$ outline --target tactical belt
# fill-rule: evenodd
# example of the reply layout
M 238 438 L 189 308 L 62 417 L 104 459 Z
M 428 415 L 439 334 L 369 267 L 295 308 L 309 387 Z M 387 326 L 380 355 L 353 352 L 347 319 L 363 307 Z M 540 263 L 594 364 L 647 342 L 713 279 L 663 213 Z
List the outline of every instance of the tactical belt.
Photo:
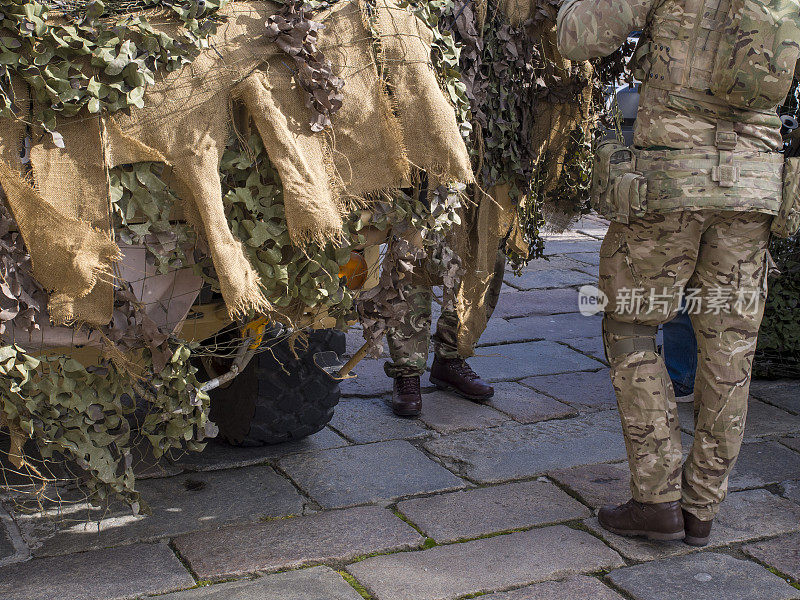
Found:
M 656 212 L 684 209 L 688 207 L 727 210 L 743 209 L 777 215 L 781 201 L 784 158 L 782 154 L 765 152 L 736 152 L 736 134 L 732 129 L 732 123 L 726 121 L 730 126 L 730 131 L 724 124 L 717 129 L 718 148 L 698 148 L 682 150 L 637 150 L 636 170 L 647 175 L 647 210 Z

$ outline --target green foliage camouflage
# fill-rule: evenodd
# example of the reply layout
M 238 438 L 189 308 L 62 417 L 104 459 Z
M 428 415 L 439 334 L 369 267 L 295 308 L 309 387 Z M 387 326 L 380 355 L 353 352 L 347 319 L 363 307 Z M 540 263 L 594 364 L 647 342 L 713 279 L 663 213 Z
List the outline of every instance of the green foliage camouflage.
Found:
M 768 295 L 754 362 L 754 376 L 769 378 L 789 377 L 796 378 L 800 377 L 800 322 L 797 317 L 800 312 L 800 234 L 787 239 L 773 238 L 770 243 L 770 252 L 780 272 L 777 276 L 770 278 Z
M 774 378 L 785 377 L 800 378 L 800 321 L 796 318 L 800 311 L 800 233 L 785 239 L 773 237 L 770 242 L 769 251 L 780 273 L 770 277 L 768 294 L 753 367 L 754 377 Z M 800 117 L 800 83 L 795 79 L 784 103 L 779 109 L 779 114 Z M 785 155 L 792 157 L 800 156 L 799 129 L 793 132 L 785 130 Z
M 589 139 L 580 128 L 570 133 L 570 143 L 563 161 L 563 172 L 555 189 L 545 190 L 542 184 L 549 174 L 542 170 L 551 166 L 546 156 L 539 156 L 531 134 L 544 105 L 580 101 L 579 95 L 588 82 L 593 88 L 593 112 L 598 115 L 605 112 L 602 90 L 604 86 L 617 80 L 624 71 L 625 55 L 623 50 L 593 64 L 595 76 L 591 82 L 584 81 L 577 69 L 564 79 L 552 75 L 558 70 L 546 55 L 541 37 L 542 25 L 554 21 L 560 0 L 536 0 L 529 20 L 519 25 L 511 25 L 497 1 L 488 1 L 484 12 L 475 4 L 439 0 L 427 3 L 439 12 L 438 28 L 445 36 L 436 48 L 448 48 L 449 58 L 446 62 L 449 74 L 460 73 L 460 84 L 450 93 L 459 114 L 467 114 L 462 105 L 468 108 L 472 132 L 470 148 L 473 154 L 473 165 L 484 190 L 499 185 L 508 185 L 510 197 L 517 207 L 523 239 L 529 244 L 527 256 L 518 255 L 508 247 L 507 253 L 513 267 L 518 270 L 531 260 L 543 256 L 544 244 L 540 234 L 544 224 L 543 205 L 546 201 L 558 206 L 569 216 L 588 211 L 588 189 L 591 177 L 593 137 Z
M 27 436 L 35 441 L 39 453 L 45 461 L 67 459 L 82 469 L 83 485 L 91 502 L 98 504 L 119 498 L 131 505 L 135 512 L 148 509 L 134 489 L 132 442 L 138 434 L 148 440 L 154 456 L 159 457 L 171 448 L 201 449 L 203 436 L 213 432 L 208 420 L 208 396 L 199 391 L 194 368 L 190 362 L 191 350 L 184 344 L 175 342 L 173 354 L 165 367 L 140 385 L 127 372 L 118 370 L 112 361 L 88 368 L 67 356 L 35 358 L 16 345 L 0 346 L 0 404 L 5 415 Z M 132 422 L 135 418 L 136 404 L 129 395 L 132 387 L 138 388 L 149 403 L 144 418 L 136 423 L 137 431 L 132 430 Z
M 0 7 L 0 116 L 12 117 L 16 107 L 10 76 L 17 75 L 30 86 L 35 100 L 33 121 L 53 133 L 55 143 L 61 143 L 56 130 L 57 118 L 76 115 L 84 106 L 90 113 L 109 112 L 143 106 L 146 87 L 155 82 L 155 74 L 161 70 L 171 72 L 191 62 L 207 44 L 208 37 L 214 33 L 221 18 L 218 12 L 229 0 L 129 0 L 42 2 L 23 0 L 9 0 Z M 144 9 L 161 9 L 159 17 L 169 14 L 182 26 L 181 33 L 175 37 L 153 30 Z
M 180 201 L 162 177 L 164 173 L 164 164 L 151 162 L 120 166 L 111 170 L 109 176 L 110 181 L 109 196 L 114 215 L 115 230 L 121 242 L 129 245 L 146 247 L 149 262 L 155 266 L 157 274 L 164 274 L 184 267 L 187 263 L 187 255 L 196 244 L 196 235 L 193 229 L 185 223 L 175 220 L 175 210 L 180 206 Z
M 280 178 L 269 160 L 259 135 L 252 135 L 245 146 L 236 139 L 223 155 L 221 170 L 226 213 L 234 235 L 243 242 L 249 259 L 260 276 L 266 297 L 290 322 L 309 310 L 317 311 L 327 309 L 341 319 L 352 306 L 352 294 L 338 277 L 340 268 L 350 260 L 350 243 L 359 241 L 358 231 L 361 227 L 357 214 L 346 220 L 344 237 L 339 245 L 328 243 L 323 246 L 311 243 L 301 247 L 294 246 L 290 239 L 285 218 Z

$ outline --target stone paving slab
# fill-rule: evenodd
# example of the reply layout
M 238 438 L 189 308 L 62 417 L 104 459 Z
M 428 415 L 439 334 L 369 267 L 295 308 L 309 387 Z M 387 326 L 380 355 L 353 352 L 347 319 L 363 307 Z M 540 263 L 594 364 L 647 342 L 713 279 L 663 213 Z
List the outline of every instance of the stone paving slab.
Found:
M 536 584 L 508 592 L 502 592 L 482 596 L 480 600 L 624 600 L 621 596 L 593 577 L 583 576 L 575 576 L 559 581 L 552 581 Z
M 433 432 L 416 419 L 405 419 L 399 418 L 392 413 L 388 398 L 354 398 L 342 398 L 335 410 L 334 416 L 330 424 L 336 430 L 357 444 L 361 444 L 398 439 L 414 439 L 431 435 Z
M 365 359 L 360 362 L 355 369 L 356 378 L 346 380 L 340 383 L 340 388 L 343 396 L 353 396 L 372 397 L 383 396 L 391 393 L 392 389 L 392 380 L 385 373 L 383 366 L 388 357 L 388 354 L 378 359 Z
M 533 423 L 541 421 L 577 416 L 578 412 L 571 406 L 540 393 L 518 383 L 502 382 L 493 385 L 496 392 L 488 404 L 508 415 L 520 423 Z
M 163 456 L 158 459 L 154 457 L 152 445 L 148 440 L 142 440 L 131 448 L 131 452 L 133 459 L 133 470 L 137 481 L 151 478 L 168 477 L 180 474 L 183 470 L 181 466 L 177 464 L 167 456 Z
M 519 276 L 507 274 L 504 280 L 506 284 L 516 289 L 524 291 L 535 289 L 572 287 L 596 282 L 596 278 L 589 274 L 578 270 L 566 269 L 551 269 L 553 270 L 525 271 Z
M 767 437 L 783 436 L 800 432 L 800 417 L 760 401 L 751 396 L 749 400 L 745 430 L 745 441 L 752 441 Z M 682 429 L 691 433 L 693 429 L 693 403 L 679 403 L 679 410 L 680 421 Z
M 362 600 L 361 596 L 337 573 L 328 567 L 312 567 L 310 568 L 267 575 L 254 580 L 238 581 L 213 585 L 175 593 L 159 597 L 160 600 Z
M 782 444 L 795 451 L 800 452 L 800 437 L 787 437 L 779 439 Z
M 594 509 L 598 509 L 606 505 L 616 505 L 629 501 L 631 494 L 629 485 L 630 475 L 627 461 L 621 463 L 577 466 L 572 468 L 550 471 L 547 475 L 579 497 L 586 504 Z
M 390 500 L 405 496 L 431 492 L 455 490 L 465 487 L 466 483 L 437 463 L 406 441 L 397 440 L 328 450 L 287 457 L 279 462 L 279 467 L 324 508 L 335 508 L 371 502 Z
M 612 571 L 608 576 L 610 581 L 630 595 L 635 600 L 708 600 L 712 599 L 789 600 L 800 598 L 800 592 L 756 563 L 736 559 L 726 555 L 712 552 L 705 552 L 694 555 L 658 561 Z
M 546 318 L 544 317 L 529 317 L 507 320 L 494 317 L 487 323 L 486 329 L 478 342 L 477 347 L 484 347 L 502 344 L 530 342 L 542 340 L 546 337 L 543 333 L 533 328 L 524 326 L 520 326 L 519 321 L 525 321 L 529 318 Z
M 800 507 L 785 499 L 774 495 L 765 490 L 750 490 L 730 494 L 722 505 L 713 527 L 708 548 L 718 548 L 745 541 L 792 532 L 800 531 Z M 591 530 L 603 537 L 611 547 L 627 558 L 636 561 L 647 561 L 694 552 L 698 549 L 680 541 L 664 542 L 653 542 L 640 538 L 620 537 L 601 528 L 596 518 L 585 522 Z
M 572 253 L 599 252 L 601 241 L 587 236 L 577 236 L 571 239 L 559 239 L 547 240 L 545 243 L 545 253 L 549 255 L 564 254 L 568 256 Z
M 591 331 L 601 331 L 601 317 L 597 316 L 588 317 L 577 313 L 567 313 L 554 315 L 538 315 L 516 318 L 506 321 L 492 319 L 480 340 L 480 346 L 538 339 L 567 341 L 571 338 L 581 338 Z
M 597 369 L 599 365 L 596 361 L 560 344 L 550 341 L 518 343 L 480 348 L 476 351 L 476 356 L 469 360 L 470 366 L 487 381 L 494 382 L 518 380 L 529 376 L 542 375 Z
M 423 540 L 419 533 L 386 509 L 374 506 L 365 506 L 345 510 L 329 511 L 307 516 L 272 521 L 261 524 L 228 528 L 207 533 L 200 532 L 176 538 L 175 546 L 200 579 L 215 579 L 261 571 L 268 572 L 298 567 L 325 561 L 348 561 L 365 554 L 408 549 L 420 546 Z
M 241 469 L 187 474 L 169 478 L 148 480 L 137 483 L 137 487 L 152 509 L 153 514 L 133 516 L 128 507 L 98 521 L 85 521 L 59 531 L 44 541 L 33 553 L 38 556 L 48 556 L 155 540 L 199 530 L 211 529 L 268 518 L 302 514 L 306 501 L 289 481 L 266 465 Z M 53 522 L 47 517 L 21 516 L 17 517 L 28 535 L 39 538 L 51 529 Z M 96 511 L 95 520 L 103 516 L 101 511 Z
M 605 354 L 602 337 L 599 335 L 593 337 L 571 338 L 564 343 L 582 353 L 590 356 L 596 359 L 606 365 L 608 364 L 605 359 Z
M 469 594 L 496 590 L 615 567 L 623 564 L 619 556 L 600 541 L 585 532 L 574 530 L 564 526 L 555 526 L 457 544 L 436 547 L 426 551 L 374 557 L 348 566 L 347 570 L 379 600 L 451 600 Z
M 74 554 L 61 557 L 37 559 L 0 568 L 0 597 L 4 600 L 115 600 L 167 592 L 195 585 L 194 580 L 166 544 L 139 544 L 128 547 Z
M 796 380 L 754 380 L 751 384 L 750 391 L 752 395 L 762 400 L 798 415 L 800 415 L 800 382 Z
M 176 464 L 186 471 L 210 471 L 244 467 L 273 462 L 278 458 L 291 454 L 344 446 L 349 445 L 346 440 L 329 429 L 325 428 L 319 432 L 301 440 L 269 446 L 251 447 L 235 447 L 221 440 L 211 440 L 202 452 L 189 452 L 180 454 L 174 459 Z
M 496 427 L 511 420 L 508 416 L 487 405 L 464 399 L 449 392 L 437 391 L 423 396 L 423 403 L 420 418 L 425 424 L 442 433 L 451 433 L 489 427 Z
M 789 535 L 745 545 L 741 548 L 747 555 L 769 566 L 790 577 L 795 581 L 800 582 L 800 533 Z
M 578 312 L 577 295 L 574 289 L 556 289 L 519 291 L 512 288 L 507 292 L 501 293 L 496 307 L 493 316 L 506 319 L 536 315 L 545 315 Z
M 800 432 L 800 417 L 750 397 L 745 428 L 745 440 L 770 436 L 786 435 Z
M 617 407 L 616 398 L 608 370 L 604 368 L 595 372 L 579 372 L 522 379 L 520 383 L 578 408 L 611 409 Z
M 565 468 L 570 466 L 614 461 L 626 457 L 619 419 L 616 414 L 609 411 L 565 420 L 556 420 L 526 425 L 514 424 L 486 430 L 453 434 L 428 441 L 424 445 L 427 450 L 440 458 L 451 469 L 481 483 L 491 483 L 532 477 L 554 469 Z
M 599 252 L 580 252 L 578 253 L 571 253 L 567 255 L 568 257 L 581 262 L 596 266 L 599 266 L 600 260 Z
M 523 273 L 536 272 L 544 272 L 556 270 L 567 270 L 580 269 L 586 265 L 573 257 L 561 254 L 556 255 L 548 255 L 544 258 L 534 259 L 525 266 Z M 509 264 L 505 270 L 512 276 L 506 278 L 514 282 L 515 278 Z
M 786 480 L 800 480 L 800 454 L 789 449 L 775 441 L 766 441 L 743 444 L 741 451 L 730 477 L 730 489 L 734 490 L 761 487 L 782 482 Z
M 405 501 L 398 504 L 398 509 L 438 543 L 455 541 L 503 531 L 564 522 L 589 516 L 589 510 L 552 484 L 545 481 L 529 481 L 468 490 Z
M 800 505 L 800 481 L 785 481 L 780 486 L 781 490 L 780 495 Z
M 7 529 L 5 521 L 0 521 L 0 565 L 1 565 L 10 560 L 16 554 L 17 550 L 12 540 L 10 532 Z

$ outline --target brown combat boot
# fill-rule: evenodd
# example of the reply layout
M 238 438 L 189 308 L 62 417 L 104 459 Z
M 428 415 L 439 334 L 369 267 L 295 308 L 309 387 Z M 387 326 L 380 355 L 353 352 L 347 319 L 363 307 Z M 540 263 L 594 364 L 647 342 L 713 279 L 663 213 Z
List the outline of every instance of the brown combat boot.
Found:
M 452 390 L 466 399 L 481 402 L 489 400 L 494 395 L 494 388 L 482 381 L 465 360 L 459 358 L 455 359 L 442 359 L 437 356 L 433 362 L 430 374 L 430 381 L 440 389 Z
M 704 546 L 708 544 L 713 524 L 713 519 L 708 521 L 702 521 L 691 513 L 682 509 L 686 535 L 684 539 L 684 543 L 694 546 Z
M 599 511 L 598 518 L 601 526 L 614 533 L 625 536 L 643 536 L 651 540 L 676 540 L 685 538 L 683 515 L 678 501 L 662 503 L 642 503 L 631 500 L 624 504 L 616 507 L 605 507 Z
M 408 377 L 398 377 L 394 379 L 392 402 L 392 409 L 395 414 L 399 416 L 417 416 L 421 413 L 422 404 L 420 382 L 420 376 L 412 376 Z

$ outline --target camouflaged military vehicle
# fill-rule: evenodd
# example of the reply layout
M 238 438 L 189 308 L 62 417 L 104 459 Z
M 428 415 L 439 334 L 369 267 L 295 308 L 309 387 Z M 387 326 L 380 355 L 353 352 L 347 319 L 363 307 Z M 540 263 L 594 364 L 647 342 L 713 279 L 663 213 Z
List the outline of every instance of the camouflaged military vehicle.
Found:
M 339 382 L 365 354 L 379 350 L 382 333 L 405 317 L 402 288 L 421 276 L 428 284 L 444 284 L 445 298 L 459 313 L 459 345 L 467 354 L 485 326 L 484 297 L 500 246 L 518 268 L 542 253 L 541 226 L 563 227 L 584 205 L 600 85 L 592 65 L 562 60 L 554 47 L 556 0 L 456 3 L 421 0 L 316 0 L 292 2 L 221 0 L 9 0 L 0 10 L 0 183 L 5 194 L 0 219 L 0 426 L 9 432 L 5 450 L 12 469 L 47 483 L 59 477 L 52 465 L 62 460 L 95 502 L 119 497 L 137 507 L 133 457 L 197 450 L 219 432 L 230 443 L 249 445 L 297 439 L 326 425 L 339 398 Z M 344 328 L 358 319 L 366 344 L 343 366 Z M 603 77 L 619 71 L 607 60 Z

